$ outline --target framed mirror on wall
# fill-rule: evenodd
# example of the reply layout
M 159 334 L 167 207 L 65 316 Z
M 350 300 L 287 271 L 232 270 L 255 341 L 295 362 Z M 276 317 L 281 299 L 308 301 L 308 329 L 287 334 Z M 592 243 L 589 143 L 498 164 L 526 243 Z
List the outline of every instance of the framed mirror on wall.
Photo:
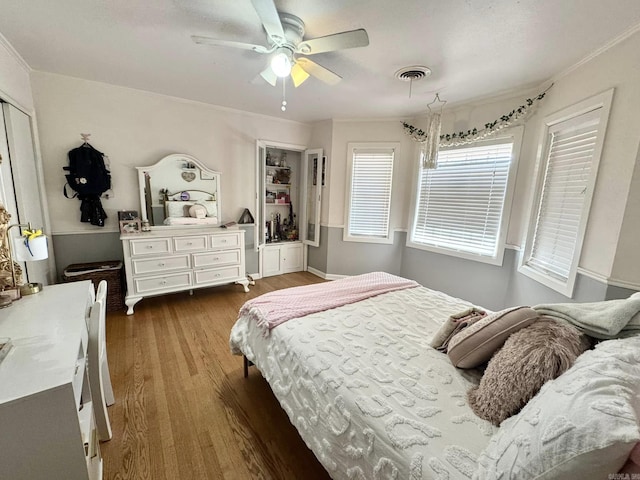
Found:
M 172 154 L 163 158 L 154 165 L 146 167 L 137 167 L 138 173 L 142 220 L 147 221 L 153 226 L 177 226 L 181 227 L 191 225 L 218 225 L 221 221 L 220 182 L 220 172 L 209 169 L 194 157 L 186 154 Z

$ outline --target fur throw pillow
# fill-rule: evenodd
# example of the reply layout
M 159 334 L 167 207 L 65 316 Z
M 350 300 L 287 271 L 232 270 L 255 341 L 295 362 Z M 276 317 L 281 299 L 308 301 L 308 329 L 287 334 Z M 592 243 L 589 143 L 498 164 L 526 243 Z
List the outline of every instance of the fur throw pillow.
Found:
M 479 385 L 471 389 L 468 393 L 469 405 L 478 416 L 489 421 L 498 426 L 502 421 L 519 412 L 531 398 L 535 396 L 544 383 L 557 377 L 571 367 L 577 357 L 589 347 L 589 342 L 575 327 L 543 317 L 529 326 L 514 333 L 507 339 L 502 348 L 495 353 L 489 362 Z

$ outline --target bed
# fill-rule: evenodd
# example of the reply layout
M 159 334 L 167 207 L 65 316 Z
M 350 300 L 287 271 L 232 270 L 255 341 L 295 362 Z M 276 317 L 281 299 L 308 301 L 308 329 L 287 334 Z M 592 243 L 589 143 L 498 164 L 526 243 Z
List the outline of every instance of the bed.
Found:
M 484 380 L 482 370 L 454 368 L 449 356 L 428 345 L 443 323 L 451 316 L 477 306 L 416 284 L 331 308 L 269 324 L 256 318 L 253 310 L 244 307 L 262 297 L 247 301 L 230 333 L 231 353 L 243 356 L 257 366 L 299 434 L 334 480 L 349 479 L 543 479 L 608 478 L 619 472 L 640 472 L 640 335 L 604 341 L 579 356 L 570 370 L 547 382 L 519 412 L 496 426 L 478 417 L 467 403 L 467 391 Z M 277 292 L 294 307 L 315 303 L 312 296 L 303 296 L 300 289 L 316 287 L 298 287 Z M 640 293 L 628 300 L 636 303 L 630 315 L 640 327 Z M 499 317 L 500 311 L 486 317 Z
M 446 356 L 428 346 L 429 340 L 445 318 L 470 307 L 470 303 L 421 286 L 387 293 L 283 323 L 268 333 L 247 315 L 241 316 L 232 330 L 230 341 L 232 353 L 245 356 L 254 363 L 271 386 L 274 394 L 305 442 L 334 479 L 385 478 L 425 479 L 430 478 L 469 478 L 476 467 L 476 460 L 497 428 L 475 416 L 466 403 L 466 391 L 479 380 L 480 372 L 459 370 L 452 366 Z

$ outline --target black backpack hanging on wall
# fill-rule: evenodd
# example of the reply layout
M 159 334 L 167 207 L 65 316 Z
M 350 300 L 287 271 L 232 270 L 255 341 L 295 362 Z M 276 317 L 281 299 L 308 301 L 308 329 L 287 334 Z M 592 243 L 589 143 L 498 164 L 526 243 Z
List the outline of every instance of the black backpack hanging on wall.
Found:
M 111 188 L 111 175 L 104 162 L 104 155 L 86 142 L 84 144 L 68 152 L 69 166 L 62 168 L 67 171 L 65 175 L 67 182 L 63 190 L 65 197 L 70 198 L 78 197 L 81 201 L 81 222 L 85 222 L 102 227 L 107 216 L 101 204 L 100 196 Z M 67 185 L 76 192 L 70 197 L 67 191 Z

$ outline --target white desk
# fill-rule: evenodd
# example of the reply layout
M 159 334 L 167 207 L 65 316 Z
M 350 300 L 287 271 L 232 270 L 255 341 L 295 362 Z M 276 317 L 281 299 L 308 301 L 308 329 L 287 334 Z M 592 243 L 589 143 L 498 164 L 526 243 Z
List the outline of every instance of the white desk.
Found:
M 95 425 L 86 369 L 88 335 L 86 317 L 90 303 L 91 281 L 82 281 L 44 287 L 41 293 L 24 297 L 5 309 L 0 309 L 0 337 L 10 337 L 14 346 L 0 365 L 0 478 L 31 480 L 59 478 L 89 480 L 101 479 L 102 464 L 95 432 Z

